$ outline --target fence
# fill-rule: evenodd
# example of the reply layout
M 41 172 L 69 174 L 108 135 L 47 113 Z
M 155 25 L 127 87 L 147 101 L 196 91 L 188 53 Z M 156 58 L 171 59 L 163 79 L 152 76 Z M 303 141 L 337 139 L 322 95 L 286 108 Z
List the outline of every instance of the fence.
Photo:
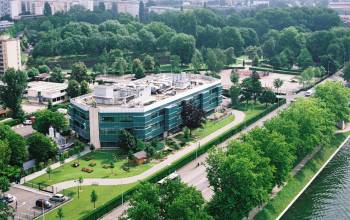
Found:
M 54 186 L 42 183 L 37 183 L 27 182 L 24 184 L 32 188 L 37 189 L 41 191 L 44 191 L 50 193 L 54 193 Z

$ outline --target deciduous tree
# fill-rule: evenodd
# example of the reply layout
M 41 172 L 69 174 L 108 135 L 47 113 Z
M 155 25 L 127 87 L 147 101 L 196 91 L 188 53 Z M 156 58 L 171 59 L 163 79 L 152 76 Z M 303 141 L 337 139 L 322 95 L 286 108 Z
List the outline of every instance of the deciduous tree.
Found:
M 201 109 L 197 107 L 193 104 L 191 103 L 185 102 L 182 107 L 181 116 L 182 121 L 183 125 L 189 128 L 190 130 L 190 135 L 192 131 L 192 130 L 199 127 L 204 123 L 205 119 L 205 114 L 202 109 Z

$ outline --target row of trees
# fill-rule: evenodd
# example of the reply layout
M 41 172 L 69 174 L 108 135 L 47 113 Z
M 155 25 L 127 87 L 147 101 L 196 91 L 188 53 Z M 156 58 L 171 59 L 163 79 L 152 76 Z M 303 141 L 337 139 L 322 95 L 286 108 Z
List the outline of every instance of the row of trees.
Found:
M 254 129 L 239 140 L 233 142 L 228 145 L 227 150 L 216 149 L 211 152 L 207 160 L 208 164 L 207 168 L 209 181 L 215 193 L 214 198 L 209 202 L 208 212 L 216 219 L 241 219 L 246 216 L 253 208 L 262 204 L 268 200 L 269 194 L 275 185 L 281 185 L 287 180 L 292 167 L 304 157 L 318 146 L 325 147 L 329 144 L 332 138 L 336 122 L 349 118 L 349 108 L 350 94 L 349 89 L 336 82 L 328 82 L 317 87 L 314 98 L 306 99 L 301 99 L 294 103 L 291 107 L 284 111 L 278 116 L 265 123 L 263 127 Z
M 61 14 L 45 17 L 35 20 L 18 22 L 11 31 L 17 32 L 26 28 L 31 31 L 25 31 L 26 41 L 34 46 L 33 57 L 78 54 L 91 54 L 98 55 L 120 49 L 132 57 L 130 60 L 143 54 L 148 54 L 159 57 L 159 53 L 163 56 L 169 52 L 180 57 L 181 63 L 190 63 L 196 52 L 195 48 L 219 48 L 223 49 L 234 48 L 235 55 L 239 56 L 248 52 L 255 60 L 263 54 L 269 63 L 276 67 L 290 67 L 296 64 L 304 68 L 316 63 L 320 63 L 326 68 L 330 62 L 330 69 L 349 58 L 348 41 L 350 31 L 344 28 L 329 29 L 339 26 L 341 22 L 335 12 L 326 9 L 316 8 L 289 8 L 287 9 L 266 9 L 239 14 L 235 13 L 225 16 L 207 9 L 199 9 L 191 11 L 171 12 L 158 15 L 151 14 L 146 23 L 140 23 L 133 18 L 123 15 L 112 17 L 107 16 L 108 12 L 95 12 L 96 21 L 87 20 L 83 17 L 92 13 L 79 9 L 79 17 L 75 8 L 67 13 L 67 17 L 63 19 Z M 117 62 L 116 56 L 113 62 Z M 111 18 L 118 20 L 109 20 Z

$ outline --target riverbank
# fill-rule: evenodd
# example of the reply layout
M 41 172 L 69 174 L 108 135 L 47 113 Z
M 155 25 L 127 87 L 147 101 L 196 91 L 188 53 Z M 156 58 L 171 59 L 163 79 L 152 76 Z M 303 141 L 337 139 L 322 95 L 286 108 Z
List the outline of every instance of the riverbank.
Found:
M 333 157 L 347 139 L 350 133 L 346 132 L 335 135 L 329 147 L 325 147 L 315 154 L 314 158 L 309 161 L 296 175 L 290 178 L 288 182 L 278 194 L 266 204 L 266 205 L 258 214 L 255 218 L 257 220 L 276 219 L 280 218 L 283 214 L 293 203 L 302 193 L 317 175 L 323 168 Z

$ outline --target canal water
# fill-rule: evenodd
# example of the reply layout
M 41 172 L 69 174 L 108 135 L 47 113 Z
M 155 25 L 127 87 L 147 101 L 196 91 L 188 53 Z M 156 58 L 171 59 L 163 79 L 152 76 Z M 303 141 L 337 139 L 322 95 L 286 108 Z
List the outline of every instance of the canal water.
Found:
M 282 220 L 304 220 L 309 219 L 332 220 L 346 220 L 350 219 L 350 142 L 348 141 L 332 160 L 329 163 L 319 175 L 297 200 L 285 214 L 282 218 Z

